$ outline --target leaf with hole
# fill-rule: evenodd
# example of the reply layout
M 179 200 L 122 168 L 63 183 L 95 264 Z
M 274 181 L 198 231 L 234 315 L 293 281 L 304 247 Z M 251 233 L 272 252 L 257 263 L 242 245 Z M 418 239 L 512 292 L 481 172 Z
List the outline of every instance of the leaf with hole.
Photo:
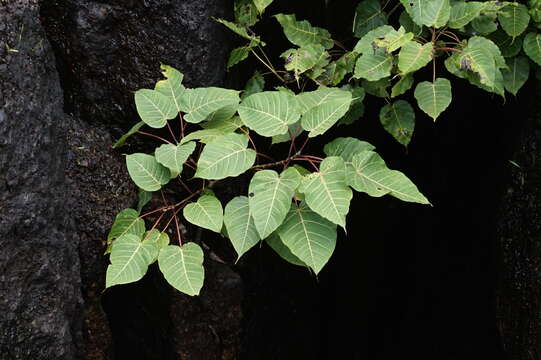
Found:
M 363 36 L 357 43 L 353 51 L 358 54 L 373 54 L 378 48 L 375 43 L 375 39 L 383 38 L 389 33 L 395 31 L 394 28 L 388 25 L 384 25 L 376 28 L 370 31 Z
M 188 295 L 192 296 L 199 295 L 201 289 L 203 285 L 204 277 L 204 269 L 203 265 L 204 255 L 202 249 L 196 243 L 188 242 L 181 247 L 174 245 L 170 245 L 160 250 L 158 260 L 159 268 L 162 273 L 169 284 L 178 290 Z
M 219 200 L 214 195 L 202 195 L 196 202 L 186 205 L 183 210 L 183 215 L 186 220 L 195 225 L 215 232 L 220 233 L 223 225 L 223 209 Z
M 415 125 L 415 114 L 411 105 L 407 101 L 399 100 L 395 102 L 387 104 L 381 108 L 379 118 L 381 123 L 386 131 L 390 134 L 401 144 L 407 147 L 412 137 Z

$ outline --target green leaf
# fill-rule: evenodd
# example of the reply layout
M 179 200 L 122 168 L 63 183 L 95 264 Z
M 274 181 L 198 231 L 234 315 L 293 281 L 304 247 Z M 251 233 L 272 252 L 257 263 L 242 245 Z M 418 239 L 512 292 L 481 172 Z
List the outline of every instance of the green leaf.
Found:
M 444 26 L 449 19 L 451 10 L 449 0 L 400 0 L 408 13 L 416 24 L 421 25 L 432 26 L 438 28 Z
M 272 144 L 276 144 L 279 143 L 292 141 L 293 138 L 295 138 L 300 135 L 303 131 L 300 120 L 288 126 L 288 132 L 284 134 L 278 135 L 272 137 Z
M 402 173 L 398 171 L 388 169 L 385 164 L 384 160 L 376 153 L 372 151 L 364 151 L 353 156 L 352 161 L 347 167 L 347 174 L 346 178 L 350 186 L 357 191 L 364 192 L 373 197 L 379 197 L 388 194 L 404 201 L 413 202 L 424 204 L 429 204 L 428 200 L 420 193 L 415 185 Z
M 390 81 L 388 77 L 382 79 L 375 81 L 370 81 L 363 79 L 361 82 L 362 86 L 367 93 L 374 96 L 384 98 L 390 97 L 387 89 L 390 85 Z
M 238 35 L 244 38 L 262 46 L 265 46 L 265 43 L 260 40 L 259 37 L 255 36 L 251 36 L 247 31 L 245 27 L 235 23 L 222 19 L 218 18 L 213 19 L 222 24 Z
M 208 143 L 203 150 L 197 164 L 197 169 L 195 177 L 219 180 L 231 176 L 237 176 L 243 173 L 251 167 L 255 163 L 256 151 L 247 148 L 248 142 L 248 138 L 246 135 L 233 133 L 218 137 L 214 140 Z
M 190 296 L 198 295 L 203 285 L 204 277 L 204 272 L 203 261 L 204 257 L 202 249 L 196 243 L 188 242 L 181 247 L 174 245 L 170 245 L 160 250 L 158 261 L 160 270 L 169 284 L 178 290 Z
M 227 130 L 218 128 L 219 129 L 210 129 L 198 130 L 190 133 L 183 138 L 180 142 L 180 145 L 194 140 L 198 140 L 202 143 L 207 144 L 223 136 L 235 132 Z
M 150 242 L 142 242 L 138 236 L 131 234 L 127 234 L 118 238 L 113 244 L 110 258 L 111 264 L 108 266 L 106 274 L 106 288 L 116 285 L 134 282 L 140 280 L 145 274 L 149 265 L 153 260 L 157 254 L 158 250 L 155 244 Z
M 423 32 L 423 27 L 419 25 L 414 22 L 413 21 L 407 11 L 403 11 L 400 16 L 399 19 L 399 24 L 404 27 L 406 31 L 411 32 L 418 36 L 422 34 Z
M 435 121 L 440 114 L 448 107 L 451 102 L 452 97 L 451 90 L 451 85 L 448 79 L 442 78 L 437 78 L 434 83 L 425 81 L 418 84 L 415 90 L 414 95 L 417 100 L 419 107 L 427 114 L 432 117 Z
M 323 62 L 325 67 L 328 63 L 329 54 L 325 51 L 324 47 L 318 44 L 314 44 L 296 49 L 289 49 L 280 56 L 285 59 L 285 69 L 294 72 L 296 78 L 298 79 L 299 75 L 313 68 L 317 65 Z
M 529 61 L 526 57 L 522 56 L 517 56 L 519 57 L 509 58 L 507 61 L 508 69 L 504 69 L 502 72 L 504 83 L 505 89 L 511 93 L 516 96 L 516 95 L 520 88 L 524 85 L 528 78 L 530 69 Z
M 505 60 L 501 55 L 497 46 L 491 41 L 483 37 L 474 36 L 468 40 L 468 45 L 460 56 L 460 63 L 462 67 L 464 64 L 467 69 L 478 74 L 480 83 L 490 88 L 495 86 L 496 77 L 500 67 L 506 67 Z
M 239 258 L 261 240 L 254 223 L 250 210 L 248 197 L 242 196 L 238 196 L 234 198 L 226 205 L 223 219 L 228 236 Z
M 256 71 L 252 77 L 247 81 L 245 88 L 241 96 L 242 101 L 243 100 L 247 97 L 253 94 L 258 93 L 263 91 L 265 86 L 265 82 L 264 78 L 260 73 Z
M 398 67 L 401 73 L 404 74 L 410 73 L 418 70 L 422 68 L 428 64 L 432 59 L 433 44 L 429 42 L 422 45 L 413 41 L 411 41 L 402 46 L 398 56 Z
M 308 266 L 301 261 L 298 257 L 294 255 L 291 251 L 283 242 L 279 236 L 275 233 L 274 233 L 267 237 L 266 242 L 281 258 L 294 265 L 303 266 Z
M 196 144 L 193 142 L 189 142 L 177 145 L 169 144 L 164 144 L 155 150 L 155 157 L 158 162 L 171 170 L 175 173 L 179 174 L 182 172 L 184 163 L 193 152 L 195 149 Z
M 339 120 L 338 125 L 347 125 L 351 124 L 356 121 L 363 116 L 364 112 L 364 106 L 363 102 L 365 95 L 365 91 L 363 87 L 359 86 L 352 86 L 348 84 L 342 86 L 341 89 L 349 91 L 352 95 L 352 100 L 349 108 L 345 115 Z
M 523 47 L 524 51 L 529 58 L 539 65 L 541 65 L 541 34 L 530 32 L 525 37 L 523 43 Z
M 344 78 L 347 74 L 352 72 L 355 65 L 355 61 L 358 56 L 358 54 L 354 52 L 347 52 L 337 60 L 330 63 L 325 69 L 324 73 L 317 78 L 317 82 L 322 83 L 327 85 L 331 85 L 335 86 L 339 84 Z
M 169 245 L 170 240 L 168 235 L 164 232 L 160 232 L 160 231 L 156 229 L 152 229 L 144 234 L 143 238 L 143 242 L 150 242 L 155 244 L 158 249 L 160 249 Z M 156 254 L 156 257 L 154 261 L 157 260 L 158 254 Z
M 324 148 L 324 153 L 329 157 L 336 157 L 334 156 L 342 157 L 345 162 L 352 162 L 353 156 L 360 152 L 373 150 L 376 148 L 367 142 L 362 141 L 355 138 L 349 137 L 340 137 L 325 145 Z
M 209 88 L 186 89 L 181 100 L 181 110 L 187 114 L 183 117 L 187 122 L 194 123 L 198 123 L 208 118 L 213 113 L 225 107 L 232 106 L 237 106 L 240 100 L 238 91 L 213 87 L 207 87 Z
M 257 44 L 256 42 L 252 42 L 244 46 L 233 49 L 230 54 L 227 64 L 227 69 L 229 69 L 234 66 L 241 62 L 247 58 L 251 51 Z
M 132 234 L 137 236 L 141 236 L 145 231 L 145 224 L 143 219 L 139 218 L 139 212 L 133 209 L 124 209 L 116 215 L 115 220 L 107 237 L 108 242 L 127 234 Z
M 322 134 L 334 125 L 341 117 L 345 115 L 349 108 L 352 98 L 351 92 L 334 88 L 321 88 L 314 91 L 301 93 L 297 98 L 301 108 L 302 113 L 301 124 L 303 128 L 309 132 L 309 137 L 313 137 Z
M 359 40 L 354 48 L 353 52 L 360 54 L 373 54 L 378 47 L 374 45 L 374 41 L 379 38 L 383 38 L 389 33 L 395 31 L 393 27 L 387 25 L 383 25 L 372 30 L 367 33 Z
M 127 139 L 128 138 L 139 131 L 140 128 L 145 125 L 145 122 L 141 121 L 137 123 L 127 132 L 127 133 L 123 135 L 116 141 L 112 147 L 114 149 L 115 149 L 124 145 Z
M 300 116 L 297 104 L 295 97 L 284 92 L 278 91 L 267 91 L 254 94 L 249 96 L 242 101 L 238 111 L 241 118 L 245 125 L 259 134 L 268 137 L 287 133 L 288 125 L 292 124 L 298 120 Z
M 152 199 L 153 193 L 142 189 L 139 189 L 138 193 L 138 197 L 137 212 L 140 213 L 144 206 Z
M 391 97 L 395 97 L 403 94 L 407 92 L 412 86 L 414 82 L 413 74 L 412 73 L 408 73 L 400 78 L 400 79 L 392 88 L 391 93 Z
M 234 0 L 234 6 L 235 22 L 243 26 L 250 27 L 254 25 L 258 22 L 257 11 L 255 5 L 252 0 Z
M 497 30 L 498 26 L 497 21 L 496 23 L 497 15 L 495 14 L 481 14 L 472 20 L 471 24 L 474 30 L 478 33 L 482 35 L 487 35 Z
M 301 21 L 297 21 L 294 14 L 287 15 L 283 14 L 278 14 L 274 16 L 278 21 L 282 27 L 285 35 L 290 42 L 300 47 L 301 47 L 313 44 L 321 44 L 325 49 L 329 49 L 334 46 L 334 42 L 331 37 L 330 33 L 326 30 L 321 28 L 311 26 L 309 22 L 305 20 Z
M 353 26 L 354 35 L 358 38 L 360 38 L 367 34 L 370 31 L 380 26 L 387 24 L 387 18 L 386 14 L 382 11 L 380 3 L 378 0 L 365 0 L 360 2 L 356 9 L 355 14 Z
M 401 26 L 398 30 L 393 30 L 388 33 L 382 38 L 378 38 L 374 40 L 374 44 L 380 48 L 385 49 L 388 54 L 398 49 L 413 39 L 414 35 L 413 33 L 406 33 L 405 29 Z
M 465 26 L 471 22 L 474 18 L 478 17 L 481 11 L 485 6 L 485 4 L 481 2 L 475 1 L 463 2 L 465 1 L 456 1 L 451 4 L 451 9 L 450 16 L 448 24 L 449 27 L 455 29 L 459 29 Z
M 526 29 L 530 21 L 530 17 L 527 6 L 517 3 L 510 3 L 501 10 L 498 14 L 498 19 L 504 31 L 510 36 L 514 38 L 523 33 Z
M 415 114 L 411 105 L 407 101 L 399 100 L 393 103 L 390 103 L 382 107 L 380 113 L 379 118 L 385 130 L 390 134 L 401 144 L 407 147 L 412 137 L 415 125 Z
M 169 97 L 155 90 L 141 89 L 135 92 L 135 100 L 137 111 L 142 120 L 149 126 L 153 128 L 160 128 L 165 126 L 167 120 L 172 119 L 178 115 L 174 104 Z
M 156 91 L 168 97 L 169 99 L 174 105 L 176 113 L 181 111 L 180 105 L 180 101 L 184 93 L 185 88 L 182 84 L 183 74 L 177 70 L 169 66 L 161 64 L 162 73 L 166 78 L 166 80 L 161 80 L 156 83 L 155 88 Z
M 230 118 L 217 120 L 218 119 L 210 120 L 212 121 L 207 121 L 201 124 L 202 127 L 207 130 L 218 130 L 223 131 L 224 134 L 232 132 L 243 126 L 242 121 L 239 116 L 235 116 Z
M 197 202 L 186 205 L 183 210 L 183 214 L 186 220 L 195 225 L 215 232 L 220 233 L 223 225 L 223 209 L 219 200 L 214 195 L 202 195 Z
M 164 167 L 156 161 L 155 157 L 147 154 L 137 153 L 125 156 L 129 175 L 136 185 L 140 188 L 147 191 L 155 191 L 160 189 L 164 185 L 168 183 L 170 179 L 170 173 L 168 169 Z
M 262 14 L 265 10 L 273 1 L 274 0 L 253 0 L 254 3 L 259 13 Z
M 258 171 L 253 177 L 249 186 L 249 201 L 250 211 L 254 220 L 255 225 L 261 239 L 264 239 L 277 229 L 284 220 L 290 208 L 292 198 L 301 180 L 301 176 L 295 168 L 289 167 L 279 177 L 278 173 L 272 170 L 266 170 Z
M 368 53 L 361 55 L 357 60 L 355 68 L 354 77 L 357 78 L 364 78 L 370 81 L 376 81 L 386 77 L 390 76 L 393 62 L 393 57 L 380 50 L 375 53 L 370 54 Z
M 290 249 L 291 253 L 297 257 L 317 274 L 329 260 L 333 252 L 336 245 L 336 225 L 325 219 L 314 212 L 304 204 L 297 206 L 294 203 L 282 226 L 278 229 L 278 233 L 283 243 Z
M 327 157 L 320 163 L 320 171 L 304 177 L 302 182 L 299 188 L 299 192 L 304 193 L 306 202 L 311 209 L 320 215 L 345 229 L 346 223 L 346 216 L 349 210 L 349 206 L 352 196 L 352 190 L 346 185 L 345 178 L 345 167 L 344 160 L 340 157 Z
M 515 38 L 509 36 L 502 30 L 500 29 L 490 34 L 489 39 L 493 41 L 497 45 L 501 52 L 501 55 L 505 57 L 511 57 L 515 56 L 519 53 L 522 48 L 523 41 L 522 36 Z

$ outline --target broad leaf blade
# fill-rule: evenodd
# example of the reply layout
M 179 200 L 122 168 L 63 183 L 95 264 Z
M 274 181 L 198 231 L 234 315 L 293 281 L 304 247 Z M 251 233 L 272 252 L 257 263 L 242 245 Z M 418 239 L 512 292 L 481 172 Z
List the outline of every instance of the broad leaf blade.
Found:
M 139 218 L 139 214 L 136 210 L 132 209 L 124 209 L 116 215 L 114 222 L 109 233 L 107 237 L 108 242 L 116 238 L 118 238 L 126 234 L 132 234 L 140 237 L 145 231 L 145 224 L 143 219 Z
M 358 58 L 355 66 L 354 77 L 357 78 L 363 78 L 372 81 L 376 81 L 388 76 L 390 76 L 393 62 L 393 57 L 382 50 L 380 50 L 373 53 L 365 53 Z
M 517 3 L 510 3 L 501 10 L 498 14 L 498 19 L 504 31 L 510 36 L 514 38 L 523 33 L 526 29 L 530 21 L 530 17 L 527 6 Z
M 530 32 L 525 37 L 523 43 L 523 47 L 524 51 L 528 56 L 532 60 L 539 65 L 541 65 L 541 34 Z
M 453 3 L 452 2 L 450 16 L 448 24 L 449 27 L 455 29 L 459 29 L 465 26 L 471 22 L 475 18 L 479 15 L 481 11 L 485 6 L 485 4 L 481 2 L 475 1 L 463 2 L 465 1 L 457 1 Z
M 451 102 L 452 95 L 451 92 L 451 85 L 448 79 L 442 78 L 437 78 L 434 83 L 425 81 L 418 84 L 415 90 L 414 95 L 417 100 L 419 107 L 427 114 L 432 117 L 435 121 L 440 114 L 448 107 Z
M 402 46 L 398 56 L 398 68 L 402 74 L 407 74 L 413 72 L 422 68 L 432 60 L 432 56 L 433 46 L 430 42 L 423 45 L 413 41 L 411 41 Z
M 209 88 L 186 89 L 180 103 L 181 110 L 186 113 L 184 118 L 187 122 L 194 123 L 198 123 L 208 118 L 213 113 L 225 107 L 232 107 L 237 106 L 240 100 L 238 91 L 213 87 L 207 87 Z
M 181 99 L 186 88 L 182 84 L 183 76 L 184 75 L 177 70 L 169 66 L 161 64 L 162 73 L 166 78 L 166 80 L 161 80 L 156 83 L 155 88 L 156 91 L 168 97 L 173 104 L 177 113 L 181 111 L 180 104 Z
M 223 210 L 220 202 L 214 195 L 202 195 L 197 202 L 186 205 L 183 210 L 183 215 L 186 220 L 195 225 L 215 232 L 220 233 L 223 225 Z
M 400 80 L 394 85 L 393 86 L 391 90 L 391 97 L 395 97 L 401 95 L 405 93 L 413 86 L 414 80 L 412 73 L 408 73 L 400 78 Z
M 297 21 L 295 15 L 276 14 L 275 17 L 283 28 L 284 33 L 290 42 L 300 47 L 301 47 L 313 44 L 321 44 L 325 49 L 329 49 L 333 47 L 334 43 L 329 32 L 323 28 L 313 27 L 307 20 Z
M 379 118 L 385 130 L 390 134 L 401 144 L 407 147 L 412 137 L 415 125 L 415 114 L 411 105 L 407 101 L 399 100 L 393 103 L 390 103 L 382 107 L 380 113 Z
M 163 274 L 168 283 L 178 290 L 188 295 L 193 296 L 198 295 L 203 285 L 204 277 L 204 272 L 203 261 L 204 257 L 202 249 L 195 243 L 191 242 L 183 245 L 182 247 L 171 245 L 161 249 L 159 254 L 158 261 L 160 270 Z
M 142 189 L 148 191 L 155 191 L 160 189 L 164 185 L 168 183 L 170 179 L 170 174 L 169 170 L 157 162 L 154 156 L 141 153 L 137 153 L 125 156 L 129 175 L 136 185 Z
M 262 14 L 265 10 L 273 1 L 274 0 L 253 0 L 254 3 L 259 13 Z
M 352 100 L 352 92 L 334 88 L 321 88 L 311 92 L 305 92 L 297 96 L 303 114 L 301 120 L 302 127 L 309 132 L 309 137 L 314 137 L 324 133 L 330 128 L 342 117 L 347 113 Z
M 158 162 L 173 171 L 174 173 L 179 174 L 182 172 L 184 163 L 193 152 L 196 144 L 193 142 L 188 142 L 186 143 L 177 145 L 169 144 L 164 144 L 155 150 L 155 157 Z
M 362 141 L 355 138 L 349 137 L 340 137 L 342 138 L 337 138 L 332 141 L 324 146 L 324 153 L 329 157 L 333 157 L 335 156 L 342 157 L 345 162 L 352 162 L 353 156 L 360 152 L 373 150 L 376 148 L 367 142 Z
M 261 239 L 258 233 L 250 210 L 248 197 L 242 196 L 238 196 L 234 198 L 226 205 L 224 213 L 224 222 L 227 232 L 227 234 L 239 258 L 251 248 L 258 243 Z
M 278 234 L 274 233 L 267 237 L 266 242 L 281 258 L 294 265 L 303 266 L 308 266 L 290 251 L 291 250 L 285 245 L 281 239 Z
M 153 128 L 160 128 L 165 126 L 167 120 L 172 119 L 177 115 L 177 111 L 173 102 L 169 97 L 157 91 L 148 89 L 140 89 L 135 94 L 135 100 L 137 111 L 142 120 L 149 126 Z
M 516 96 L 516 95 L 520 88 L 524 85 L 527 80 L 529 76 L 530 68 L 529 61 L 526 57 L 522 56 L 510 58 L 507 61 L 508 69 L 504 69 L 502 72 L 504 83 L 505 89 L 511 93 Z
M 370 31 L 380 26 L 387 24 L 387 18 L 386 14 L 382 11 L 380 3 L 378 0 L 365 0 L 360 2 L 356 9 L 355 14 L 353 27 L 354 35 L 358 38 L 360 38 L 367 34 Z

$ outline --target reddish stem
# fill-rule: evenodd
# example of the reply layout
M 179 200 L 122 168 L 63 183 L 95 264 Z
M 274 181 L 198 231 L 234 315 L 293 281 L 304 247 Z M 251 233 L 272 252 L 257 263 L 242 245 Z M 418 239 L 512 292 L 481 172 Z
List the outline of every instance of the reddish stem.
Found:
M 137 133 L 147 136 L 155 138 L 160 140 L 166 143 L 172 144 L 174 144 L 169 141 L 159 136 L 152 134 L 141 131 L 137 131 Z

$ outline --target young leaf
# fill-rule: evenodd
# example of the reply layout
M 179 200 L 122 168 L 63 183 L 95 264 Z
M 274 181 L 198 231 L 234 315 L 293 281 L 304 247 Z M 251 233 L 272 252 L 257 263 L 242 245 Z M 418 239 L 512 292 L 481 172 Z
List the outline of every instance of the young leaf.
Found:
M 240 100 L 238 91 L 213 87 L 207 87 L 209 88 L 186 89 L 180 103 L 181 110 L 187 114 L 183 117 L 187 122 L 194 123 L 198 123 L 206 119 L 213 113 L 225 107 L 232 106 L 237 106 Z
M 152 199 L 153 193 L 148 191 L 142 190 L 144 189 L 139 189 L 138 196 L 137 212 L 140 213 L 144 206 Z
M 362 141 L 355 138 L 349 137 L 341 137 L 335 139 L 329 143 L 324 146 L 324 153 L 329 157 L 333 157 L 337 156 L 342 157 L 345 162 L 352 162 L 353 156 L 360 152 L 373 150 L 376 148 L 367 142 Z
M 257 9 L 254 4 L 252 0 L 234 0 L 234 8 L 235 22 L 243 26 L 250 27 L 254 25 L 258 22 L 258 14 Z
M 303 129 L 309 131 L 309 137 L 313 137 L 322 134 L 334 125 L 341 117 L 345 115 L 349 108 L 352 98 L 351 92 L 334 88 L 321 88 L 311 92 L 304 92 L 297 96 L 299 102 L 302 114 L 301 123 Z
M 301 180 L 301 176 L 295 168 L 290 167 L 283 172 L 280 176 L 274 170 L 266 170 L 258 171 L 253 177 L 249 186 L 249 207 L 257 230 L 261 239 L 264 239 L 277 229 L 279 225 L 283 222 L 290 208 L 292 198 Z
M 516 95 L 520 88 L 524 85 L 527 80 L 529 76 L 530 67 L 529 62 L 527 58 L 523 56 L 517 56 L 519 57 L 509 58 L 507 61 L 508 69 L 501 70 L 503 77 L 505 89 L 511 93 L 516 96 Z
M 407 101 L 401 100 L 383 106 L 380 112 L 379 118 L 385 130 L 390 134 L 401 144 L 407 147 L 412 137 L 415 125 L 415 114 L 411 105 Z
M 238 35 L 246 39 L 261 45 L 261 46 L 265 46 L 265 43 L 260 40 L 258 36 L 252 36 L 247 32 L 246 28 L 242 26 L 235 23 L 230 22 L 226 20 L 218 18 L 215 18 L 216 21 L 224 25 L 232 31 Z
M 252 77 L 247 81 L 245 88 L 241 96 L 242 101 L 243 100 L 247 97 L 253 94 L 258 93 L 263 91 L 265 86 L 265 82 L 264 78 L 260 73 L 256 71 Z
M 145 274 L 149 265 L 156 256 L 158 250 L 155 244 L 150 242 L 142 242 L 140 238 L 132 234 L 127 234 L 118 238 L 113 244 L 110 258 L 111 264 L 108 266 L 106 274 L 106 288 L 116 285 L 134 282 L 140 280 Z
M 242 196 L 238 196 L 234 198 L 226 205 L 223 219 L 228 236 L 239 258 L 261 240 L 254 223 L 250 210 L 248 197 Z
M 247 58 L 251 51 L 257 44 L 256 42 L 250 42 L 250 43 L 244 46 L 233 49 L 230 54 L 227 64 L 227 69 L 229 69 Z
M 304 204 L 298 206 L 293 204 L 290 211 L 282 225 L 277 231 L 283 243 L 290 249 L 291 253 L 297 257 L 317 274 L 328 261 L 332 254 L 336 245 L 336 225 L 325 219 L 314 212 Z
M 350 186 L 357 191 L 364 192 L 373 197 L 379 197 L 388 194 L 404 201 L 413 202 L 424 204 L 429 204 L 428 200 L 420 193 L 415 185 L 402 173 L 398 171 L 388 169 L 385 164 L 384 160 L 376 153 L 372 151 L 364 151 L 353 156 L 351 163 L 347 167 L 347 174 L 346 178 Z
M 115 149 L 124 145 L 127 138 L 134 134 L 138 132 L 141 127 L 145 125 L 145 122 L 141 121 L 137 123 L 127 132 L 127 133 L 123 135 L 116 141 L 112 147 L 114 149 Z
M 414 41 L 411 41 L 402 46 L 398 56 L 398 68 L 402 74 L 407 74 L 413 72 L 422 68 L 432 60 L 433 45 L 429 42 L 422 45 Z
M 388 76 L 390 76 L 392 67 L 393 57 L 387 54 L 384 51 L 380 50 L 376 52 L 371 54 L 367 53 L 360 56 L 357 60 L 355 68 L 354 77 L 357 78 L 364 78 L 370 81 L 376 81 Z
M 262 14 L 265 10 L 273 1 L 274 0 L 253 0 L 254 3 L 259 13 Z
M 313 44 L 321 44 L 325 49 L 329 49 L 334 46 L 334 42 L 331 37 L 330 33 L 326 30 L 321 28 L 311 26 L 309 22 L 305 20 L 301 21 L 297 21 L 294 14 L 287 15 L 283 14 L 278 14 L 274 16 L 278 21 L 282 27 L 285 35 L 290 42 L 300 47 L 301 47 Z
M 132 234 L 137 236 L 141 236 L 145 231 L 145 224 L 143 219 L 139 218 L 139 212 L 133 209 L 124 209 L 116 215 L 115 220 L 107 237 L 107 241 L 109 242 L 114 239 L 122 236 L 126 234 Z
M 251 95 L 244 99 L 239 107 L 239 115 L 245 125 L 259 134 L 268 137 L 287 133 L 288 125 L 292 124 L 298 120 L 300 116 L 297 103 L 295 97 L 284 92 L 278 91 L 267 91 Z
M 471 22 L 474 18 L 478 17 L 481 11 L 485 6 L 484 2 L 474 1 L 465 2 L 463 1 L 456 1 L 451 4 L 451 9 L 450 16 L 448 24 L 449 27 L 455 29 L 459 29 L 465 26 Z
M 184 163 L 193 152 L 195 149 L 195 142 L 188 142 L 186 143 L 177 145 L 169 144 L 164 144 L 155 150 L 155 157 L 158 162 L 171 170 L 175 173 L 179 174 L 182 172 Z
M 153 128 L 160 128 L 165 126 L 167 120 L 172 119 L 178 115 L 174 104 L 169 97 L 155 90 L 141 89 L 135 93 L 135 100 L 137 111 L 142 120 L 149 126 Z
M 170 245 L 160 250 L 158 261 L 159 267 L 168 283 L 178 290 L 190 296 L 198 295 L 203 285 L 204 277 L 204 270 L 203 263 L 204 257 L 202 249 L 196 243 L 188 242 L 181 247 L 174 245 Z
M 525 37 L 523 43 L 523 47 L 524 51 L 528 57 L 539 65 L 541 65 L 541 34 L 530 32 Z
M 140 153 L 137 153 L 126 156 L 126 162 L 129 175 L 136 185 L 140 188 L 147 191 L 155 191 L 160 189 L 164 185 L 168 183 L 170 179 L 170 173 L 168 169 L 164 167 L 156 161 L 155 157 L 147 154 Z
M 391 97 L 395 97 L 403 94 L 409 90 L 412 86 L 414 82 L 414 79 L 412 73 L 408 73 L 400 78 L 400 80 L 392 87 L 391 92 Z
M 195 177 L 219 180 L 231 176 L 238 176 L 250 168 L 255 163 L 256 151 L 247 148 L 248 142 L 248 136 L 241 134 L 233 133 L 218 137 L 206 145 L 202 152 L 197 164 L 197 169 Z
M 370 31 L 380 26 L 387 24 L 387 18 L 386 14 L 382 11 L 380 3 L 378 0 L 365 0 L 360 2 L 356 9 L 354 18 L 353 29 L 355 37 L 360 38 L 367 34 Z
M 194 225 L 220 233 L 223 225 L 223 210 L 220 202 L 214 195 L 202 195 L 197 202 L 186 205 L 183 210 L 183 215 L 185 219 Z
M 345 167 L 344 160 L 340 157 L 326 157 L 320 165 L 320 171 L 304 177 L 302 182 L 299 188 L 299 192 L 304 193 L 306 202 L 311 209 L 320 215 L 345 229 L 346 223 L 345 218 L 349 210 L 349 206 L 352 196 L 352 190 L 346 185 L 345 178 Z
M 156 83 L 155 88 L 156 91 L 168 97 L 173 104 L 177 113 L 181 111 L 180 104 L 180 99 L 181 99 L 186 88 L 182 84 L 183 76 L 184 75 L 177 70 L 169 66 L 161 64 L 162 73 L 166 78 L 166 80 L 161 80 Z
M 283 242 L 279 236 L 275 233 L 274 233 L 267 237 L 266 242 L 281 258 L 294 265 L 303 266 L 308 266 L 301 261 L 298 257 L 294 255 L 291 251 Z
M 442 78 L 437 78 L 434 83 L 425 81 L 418 84 L 415 90 L 414 95 L 417 100 L 419 107 L 427 114 L 432 117 L 435 121 L 440 114 L 448 107 L 451 102 L 452 97 L 451 90 L 451 85 L 448 79 Z
M 504 7 L 498 14 L 498 19 L 504 31 L 510 36 L 514 38 L 523 33 L 526 29 L 530 21 L 530 17 L 527 6 L 514 2 L 516 3 L 511 3 Z

